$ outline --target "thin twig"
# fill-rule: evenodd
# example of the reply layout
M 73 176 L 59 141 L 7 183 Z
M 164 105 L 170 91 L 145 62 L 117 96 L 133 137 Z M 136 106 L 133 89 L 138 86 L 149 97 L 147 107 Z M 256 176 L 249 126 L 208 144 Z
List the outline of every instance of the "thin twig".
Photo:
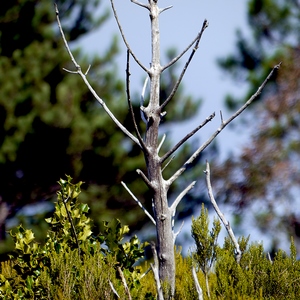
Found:
M 193 279 L 195 284 L 195 285 L 198 296 L 198 300 L 203 300 L 203 292 L 199 283 L 195 268 L 193 265 L 192 270 Z
M 128 49 L 127 51 L 127 55 L 126 74 L 126 91 L 128 104 L 135 131 L 140 144 L 141 145 L 144 152 L 147 153 L 148 151 L 148 150 L 141 136 L 137 125 L 136 120 L 134 113 L 134 111 L 132 105 L 130 93 L 130 53 Z
M 63 40 L 68 53 L 77 71 L 73 73 L 75 73 L 79 74 L 90 91 L 106 112 L 116 125 L 120 128 L 122 132 L 126 135 L 134 142 L 142 148 L 142 147 L 138 139 L 134 136 L 123 126 L 109 109 L 106 105 L 105 103 L 92 87 L 88 81 L 85 75 L 82 71 L 80 66 L 76 61 L 70 49 L 64 34 L 59 17 L 59 13 L 57 5 L 55 3 L 55 8 L 58 26 Z
M 132 299 L 129 289 L 127 285 L 126 280 L 122 271 L 120 267 L 118 266 L 117 268 L 122 281 L 124 287 L 129 300 L 133 300 Z
M 149 10 L 150 10 L 150 9 L 149 5 L 147 5 L 135 0 L 131 0 L 131 2 L 140 6 Z
M 158 296 L 157 299 L 160 300 L 164 300 L 163 292 L 162 289 L 159 276 L 159 266 L 157 254 L 156 249 L 154 242 L 151 242 L 151 247 L 153 255 L 154 262 L 155 263 L 150 265 L 152 269 L 154 276 L 154 277 L 156 284 L 157 292 Z
M 196 183 L 196 181 L 194 181 L 186 187 L 177 197 L 172 204 L 170 208 L 171 211 L 174 212 L 175 212 L 178 205 L 184 196 L 192 189 L 193 189 Z
M 73 234 L 74 235 L 78 250 L 78 255 L 80 259 L 81 255 L 80 246 L 79 242 L 76 232 L 74 224 L 71 216 L 69 211 L 67 207 L 67 203 L 68 199 L 64 199 L 63 195 L 62 194 L 62 199 L 66 210 L 69 221 L 70 222 Z
M 147 124 L 147 121 L 145 117 L 143 109 L 144 109 L 145 95 L 146 88 L 148 83 L 149 78 L 148 75 L 145 79 L 141 95 L 140 100 L 140 111 L 141 117 L 144 123 Z
M 163 134 L 162 140 L 161 141 L 157 149 L 157 153 L 159 153 L 164 142 L 166 138 L 166 134 Z
M 130 53 L 136 62 L 145 72 L 149 74 L 149 70 L 141 63 L 132 50 L 126 38 L 119 20 L 114 4 L 114 1 L 112 0 L 110 0 L 111 4 L 115 19 L 117 23 L 120 33 L 125 44 L 127 48 L 130 52 Z M 134 3 L 144 7 L 147 8 L 148 8 L 147 6 L 143 5 L 143 4 L 136 1 L 133 1 Z
M 153 186 L 152 184 L 143 172 L 139 169 L 138 169 L 135 171 L 139 174 L 137 175 L 140 175 L 148 187 L 152 190 L 153 190 Z
M 205 121 L 193 130 L 182 139 L 171 149 L 161 157 L 160 162 L 161 164 L 171 155 L 182 145 L 198 131 L 202 128 L 215 117 L 215 113 L 214 113 L 207 117 Z
M 181 231 L 184 225 L 184 221 L 182 221 L 182 222 L 179 229 L 176 233 L 172 233 L 174 234 L 173 238 L 173 242 L 175 246 L 176 239 L 177 237 Z
M 171 158 L 169 160 L 162 169 L 162 173 L 166 168 L 171 162 L 175 157 L 175 155 L 171 156 Z
M 272 264 L 273 262 L 269 252 L 267 253 L 267 257 L 270 263 Z
M 171 101 L 177 90 L 180 84 L 189 65 L 195 53 L 198 48 L 200 40 L 204 31 L 208 26 L 208 23 L 206 19 L 203 24 L 202 28 L 196 39 L 196 43 L 189 58 L 186 63 L 178 79 L 173 88 L 173 89 L 168 97 L 161 106 L 161 111 L 163 111 L 166 105 Z M 166 68 L 170 66 L 178 60 L 191 46 L 191 44 L 186 50 L 174 59 L 168 64 L 162 68 L 162 71 L 166 69 Z
M 159 14 L 160 14 L 165 11 L 172 8 L 173 6 L 171 6 L 173 5 L 166 7 L 159 10 Z
M 228 120 L 222 122 L 220 127 L 216 130 L 206 142 L 195 151 L 192 155 L 176 173 L 174 173 L 172 177 L 168 180 L 168 184 L 171 185 L 187 168 L 200 154 L 203 150 L 205 150 L 207 146 L 211 144 L 211 143 L 222 130 L 231 122 L 245 110 L 260 94 L 265 86 L 272 76 L 275 71 L 279 69 L 281 63 L 280 63 L 274 67 L 261 85 L 257 90 L 242 107 L 235 112 Z
M 151 215 L 142 204 L 137 198 L 131 191 L 123 181 L 121 181 L 121 183 L 123 186 L 132 197 L 138 204 L 142 209 L 146 215 L 147 215 L 154 225 L 156 225 L 156 223 L 154 219 Z
M 174 58 L 168 63 L 164 66 L 162 67 L 162 71 L 163 71 L 168 68 L 174 64 L 190 49 L 199 39 L 199 42 L 204 31 L 208 26 L 208 23 L 206 19 L 204 22 L 201 30 L 190 44 L 178 55 Z
M 141 275 L 140 279 L 141 277 L 141 279 L 145 276 L 151 271 L 151 267 L 150 267 Z
M 234 234 L 229 222 L 226 219 L 224 215 L 219 208 L 215 199 L 213 195 L 212 187 L 210 177 L 210 169 L 209 164 L 210 163 L 206 162 L 206 170 L 205 170 L 208 193 L 210 200 L 218 216 L 224 225 L 235 247 L 236 251 L 235 256 L 236 254 L 236 259 L 237 263 L 240 263 L 240 261 L 242 254 L 240 247 Z
M 121 298 L 120 297 L 114 287 L 111 281 L 109 279 L 109 284 L 113 292 L 117 297 L 117 298 Z
M 91 67 L 91 65 L 89 65 L 87 70 L 84 74 L 86 77 Z

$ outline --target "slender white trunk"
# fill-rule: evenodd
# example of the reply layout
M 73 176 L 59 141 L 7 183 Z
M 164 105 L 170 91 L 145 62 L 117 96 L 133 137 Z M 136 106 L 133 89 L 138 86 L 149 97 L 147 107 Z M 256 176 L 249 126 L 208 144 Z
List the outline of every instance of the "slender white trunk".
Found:
M 161 75 L 160 52 L 159 12 L 156 1 L 149 0 L 150 8 L 151 29 L 152 43 L 152 58 L 150 72 L 150 98 L 148 106 L 144 109 L 147 119 L 147 127 L 145 145 L 149 151 L 145 156 L 148 172 L 148 178 L 151 183 L 153 191 L 154 210 L 156 223 L 157 245 L 157 253 L 159 264 L 159 275 L 161 282 L 165 283 L 170 287 L 171 295 L 173 295 L 175 290 L 175 261 L 172 226 L 172 215 L 169 208 L 167 196 L 168 186 L 162 176 L 161 163 L 158 153 L 158 141 L 159 127 L 161 118 L 160 103 L 160 83 Z

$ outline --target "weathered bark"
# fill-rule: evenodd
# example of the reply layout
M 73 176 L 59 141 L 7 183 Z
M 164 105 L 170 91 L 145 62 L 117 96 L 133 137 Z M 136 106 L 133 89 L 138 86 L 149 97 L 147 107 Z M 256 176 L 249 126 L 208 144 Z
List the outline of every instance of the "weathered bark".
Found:
M 171 295 L 173 295 L 175 290 L 175 262 L 173 238 L 172 223 L 172 215 L 168 205 L 167 192 L 167 185 L 162 175 L 161 162 L 158 152 L 158 141 L 159 127 L 161 118 L 160 103 L 160 80 L 162 69 L 160 62 L 160 43 L 159 20 L 159 9 L 157 5 L 157 1 L 149 0 L 150 7 L 152 58 L 150 72 L 150 98 L 148 106 L 144 110 L 147 120 L 147 126 L 145 144 L 148 150 L 145 156 L 148 173 L 148 178 L 151 183 L 153 193 L 154 211 L 156 224 L 157 244 L 157 252 L 159 264 L 159 275 L 161 282 L 165 282 L 170 287 Z

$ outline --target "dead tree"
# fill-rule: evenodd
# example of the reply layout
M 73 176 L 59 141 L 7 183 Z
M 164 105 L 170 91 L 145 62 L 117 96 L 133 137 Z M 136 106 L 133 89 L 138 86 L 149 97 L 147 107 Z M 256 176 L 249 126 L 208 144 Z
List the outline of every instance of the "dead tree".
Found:
M 207 117 L 203 122 L 165 153 L 160 154 L 160 150 L 165 137 L 160 140 L 159 131 L 161 121 L 165 114 L 166 105 L 171 102 L 194 55 L 198 48 L 203 33 L 208 26 L 207 20 L 204 21 L 201 29 L 192 42 L 177 56 L 165 65 L 161 65 L 160 54 L 160 39 L 159 18 L 160 14 L 171 7 L 158 8 L 158 0 L 148 0 L 147 4 L 132 0 L 131 2 L 149 11 L 151 27 L 151 35 L 152 55 L 150 67 L 145 67 L 132 50 L 124 34 L 114 5 L 114 1 L 110 0 L 114 15 L 127 50 L 126 88 L 128 104 L 135 130 L 135 136 L 130 133 L 116 118 L 106 105 L 104 100 L 97 94 L 89 83 L 87 77 L 88 71 L 84 73 L 72 54 L 64 35 L 60 22 L 58 8 L 56 8 L 57 21 L 67 50 L 75 67 L 75 71 L 65 70 L 71 73 L 79 74 L 91 92 L 115 124 L 135 143 L 139 146 L 144 155 L 147 171 L 145 175 L 140 169 L 137 172 L 152 192 L 153 216 L 146 210 L 124 183 L 123 184 L 132 196 L 143 209 L 147 215 L 155 225 L 156 229 L 157 243 L 156 247 L 152 247 L 155 258 L 152 268 L 156 279 L 159 299 L 166 297 L 172 298 L 175 292 L 175 264 L 174 245 L 177 234 L 172 223 L 177 207 L 182 199 L 194 186 L 194 181 L 182 191 L 170 206 L 168 199 L 168 190 L 174 182 L 216 137 L 228 124 L 246 109 L 261 92 L 265 85 L 279 65 L 275 66 L 266 79 L 251 98 L 225 122 L 221 113 L 221 123 L 219 127 L 204 144 L 202 144 L 170 178 L 164 178 L 163 173 L 164 168 L 176 150 L 205 125 L 215 117 L 214 113 Z M 130 78 L 129 63 L 130 56 L 144 70 L 150 83 L 150 98 L 147 106 L 141 105 L 140 110 L 146 125 L 146 131 L 143 138 L 138 129 L 136 118 L 133 111 L 130 97 L 129 76 Z M 160 83 L 162 72 L 174 64 L 190 49 L 190 55 L 183 68 L 181 73 L 170 94 L 166 99 L 160 99 Z M 162 292 L 161 284 L 167 288 Z

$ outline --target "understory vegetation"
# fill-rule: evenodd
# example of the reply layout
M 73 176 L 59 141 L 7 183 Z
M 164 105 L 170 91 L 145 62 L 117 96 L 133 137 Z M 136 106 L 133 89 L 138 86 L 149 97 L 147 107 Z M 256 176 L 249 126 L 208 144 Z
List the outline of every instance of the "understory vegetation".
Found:
M 15 250 L 8 260 L 1 263 L 0 288 L 0 295 L 2 299 L 139 299 L 156 299 L 157 293 L 154 277 L 150 269 L 153 261 L 144 259 L 144 250 L 149 244 L 140 242 L 135 235 L 128 239 L 129 227 L 121 225 L 120 221 L 103 222 L 100 234 L 93 236 L 93 224 L 89 216 L 89 207 L 79 201 L 80 188 L 81 182 L 73 185 L 71 176 L 59 181 L 61 189 L 58 193 L 57 201 L 53 215 L 45 220 L 50 225 L 45 244 L 36 243 L 33 232 L 21 225 L 10 232 L 15 244 Z M 215 218 L 212 226 L 209 226 L 208 210 L 203 205 L 200 215 L 192 220 L 192 234 L 196 245 L 187 257 L 182 256 L 180 248 L 176 248 L 176 287 L 174 299 L 201 299 L 196 290 L 192 270 L 196 271 L 198 281 L 202 290 L 203 299 L 299 299 L 300 291 L 300 263 L 297 259 L 296 249 L 292 239 L 289 255 L 280 249 L 273 258 L 264 251 L 263 244 L 248 244 L 249 238 L 241 237 L 239 243 L 242 254 L 240 264 L 236 262 L 234 244 L 226 237 L 222 247 L 217 241 L 221 226 L 220 222 Z

